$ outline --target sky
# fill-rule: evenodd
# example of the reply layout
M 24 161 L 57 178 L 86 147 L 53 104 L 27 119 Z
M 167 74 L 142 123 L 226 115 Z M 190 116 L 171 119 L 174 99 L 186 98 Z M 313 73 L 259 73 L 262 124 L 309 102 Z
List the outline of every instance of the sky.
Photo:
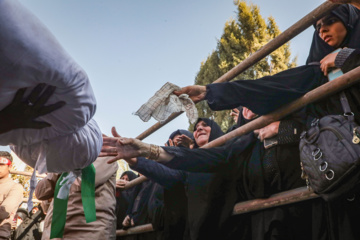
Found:
M 115 126 L 120 134 L 125 137 L 136 137 L 157 122 L 152 119 L 148 122 L 142 122 L 138 116 L 133 115 L 164 83 L 170 82 L 182 87 L 193 84 L 200 65 L 215 48 L 218 40 L 221 36 L 226 21 L 236 16 L 236 7 L 232 0 L 184 0 L 180 1 L 168 0 L 154 0 L 150 1 L 128 0 L 22 0 L 19 1 L 41 20 L 55 36 L 60 43 L 82 68 L 87 72 L 97 100 L 97 110 L 94 117 L 104 134 L 110 135 L 111 126 Z M 285 0 L 253 0 L 252 3 L 259 6 L 261 15 L 265 18 L 273 16 L 281 31 L 285 30 L 321 4 L 324 0 L 305 0 L 301 1 Z M 187 129 L 188 123 L 186 116 L 182 115 L 145 139 L 145 142 L 163 145 L 171 133 L 177 129 Z M 298 56 L 298 65 L 304 64 L 309 50 L 313 29 L 311 27 L 291 41 L 292 57 Z

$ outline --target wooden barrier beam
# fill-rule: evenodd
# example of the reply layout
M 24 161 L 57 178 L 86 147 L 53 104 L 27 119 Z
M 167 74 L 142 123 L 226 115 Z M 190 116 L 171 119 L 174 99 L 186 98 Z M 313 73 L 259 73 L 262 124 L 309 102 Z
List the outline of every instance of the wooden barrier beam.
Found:
M 309 27 L 316 21 L 332 10 L 338 6 L 327 1 L 326 1 L 294 24 L 282 33 L 273 39 L 256 52 L 243 61 L 213 82 L 216 83 L 229 81 L 231 80 L 256 63 L 287 42 Z M 144 139 L 183 113 L 184 112 L 178 112 L 170 115 L 170 117 L 162 123 L 159 122 L 155 124 L 138 136 L 136 138 L 140 140 Z
M 33 198 L 32 201 L 35 203 L 40 203 L 43 201 L 36 199 Z M 22 202 L 28 202 L 28 198 L 24 198 L 23 197 Z
M 138 234 L 149 232 L 155 231 L 154 230 L 152 224 L 146 224 L 144 225 L 136 226 L 128 229 L 126 230 L 120 229 L 122 230 L 116 230 L 116 236 L 125 236 L 129 235 Z
M 255 130 L 266 126 L 275 121 L 279 120 L 284 117 L 293 112 L 304 107 L 310 103 L 317 101 L 323 98 L 327 97 L 347 88 L 356 83 L 360 83 L 360 67 L 358 67 L 337 78 L 310 91 L 300 98 L 280 108 L 269 114 L 260 117 L 218 138 L 203 146 L 202 148 L 210 148 L 223 145 L 223 144 L 231 139 L 245 134 Z
M 237 203 L 234 207 L 232 215 L 238 215 L 252 212 L 271 208 L 304 201 L 319 198 L 319 196 L 305 187 L 300 187 L 302 188 L 298 188 L 272 195 L 268 198 L 251 200 Z M 151 224 L 146 224 L 123 230 L 117 230 L 116 233 L 117 236 L 123 236 L 148 232 L 154 231 L 154 230 Z
M 31 177 L 33 173 L 32 172 L 28 172 L 20 171 L 11 170 L 10 173 L 10 174 L 21 175 L 25 176 L 29 176 Z M 42 178 L 46 177 L 46 174 L 36 174 L 36 177 Z
M 333 94 L 347 88 L 356 83 L 360 83 L 360 66 L 331 81 L 307 93 L 302 97 L 288 104 L 269 114 L 260 117 L 218 138 L 210 142 L 201 148 L 210 148 L 220 146 L 232 139 L 240 136 L 255 130 L 266 126 L 275 121 L 279 120 L 284 117 L 293 112 L 311 103 Z M 133 186 L 137 184 L 130 183 L 136 180 L 136 183 L 141 183 L 147 179 L 144 177 L 138 180 L 136 179 L 130 182 L 129 186 Z
M 275 194 L 268 198 L 251 200 L 238 203 L 234 206 L 233 215 L 237 215 L 270 208 L 275 207 L 281 206 L 294 203 L 312 199 L 320 197 L 319 196 L 305 187 L 294 189 Z

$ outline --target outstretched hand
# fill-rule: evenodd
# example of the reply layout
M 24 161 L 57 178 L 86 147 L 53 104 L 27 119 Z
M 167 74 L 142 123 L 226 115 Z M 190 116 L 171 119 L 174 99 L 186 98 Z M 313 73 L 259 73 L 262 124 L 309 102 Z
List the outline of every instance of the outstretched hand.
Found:
M 183 134 L 179 137 L 178 144 L 179 145 L 181 145 L 187 148 L 192 148 L 194 144 L 194 141 L 189 137 Z
M 173 92 L 174 94 L 178 96 L 182 94 L 186 94 L 189 95 L 190 99 L 195 103 L 199 102 L 205 99 L 206 91 L 206 86 L 195 85 L 191 85 L 191 86 L 184 87 L 181 89 Z
M 338 53 L 338 52 L 334 53 L 331 53 L 324 57 L 320 62 L 320 67 L 323 72 L 325 76 L 327 76 L 330 70 L 335 67 L 335 60 Z
M 45 105 L 54 92 L 56 88 L 55 86 L 49 86 L 43 83 L 36 86 L 32 91 L 27 98 L 24 99 L 24 95 L 27 89 L 28 88 L 22 88 L 17 91 L 13 100 L 9 105 L 0 111 L 0 134 L 16 129 L 21 128 L 27 128 L 40 129 L 52 126 L 49 123 L 40 121 L 35 121 L 35 119 L 41 116 L 45 115 L 54 111 L 62 107 L 66 104 L 63 100 L 53 104 L 46 106 Z
M 149 145 L 140 141 L 141 140 L 130 138 L 126 138 L 122 137 L 117 133 L 115 128 L 113 126 L 112 131 L 113 137 L 109 137 L 103 136 L 103 145 L 99 157 L 114 156 L 114 158 L 110 159 L 107 163 L 112 163 L 118 160 L 123 159 L 127 161 L 134 160 L 132 159 L 137 157 L 146 155 L 149 151 Z

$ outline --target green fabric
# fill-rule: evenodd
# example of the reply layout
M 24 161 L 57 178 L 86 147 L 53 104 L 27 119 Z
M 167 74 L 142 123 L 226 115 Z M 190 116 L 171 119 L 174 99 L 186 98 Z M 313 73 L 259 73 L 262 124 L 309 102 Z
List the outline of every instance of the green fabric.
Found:
M 96 171 L 94 166 L 92 164 L 82 170 L 82 174 L 81 191 L 82 200 L 85 216 L 86 222 L 89 223 L 95 221 L 96 221 L 96 217 L 95 196 L 95 175 Z
M 54 198 L 53 214 L 52 218 L 51 227 L 50 239 L 55 238 L 62 238 L 63 236 L 63 232 L 66 220 L 67 207 L 68 201 L 68 195 L 66 199 L 61 199 L 57 198 L 58 193 L 61 186 L 60 187 L 61 180 L 69 174 L 67 173 L 63 173 L 58 180 L 55 187 Z
M 96 220 L 95 194 L 95 175 L 96 171 L 94 165 L 92 164 L 82 170 L 81 191 L 82 200 L 86 222 L 87 224 Z M 64 177 L 68 176 L 68 173 L 63 173 L 57 182 L 55 187 L 54 198 L 53 215 L 52 219 L 51 228 L 50 239 L 55 238 L 62 238 L 66 221 L 67 210 L 68 200 L 68 194 L 66 199 L 61 199 L 57 198 L 59 190 L 61 186 L 60 184 Z

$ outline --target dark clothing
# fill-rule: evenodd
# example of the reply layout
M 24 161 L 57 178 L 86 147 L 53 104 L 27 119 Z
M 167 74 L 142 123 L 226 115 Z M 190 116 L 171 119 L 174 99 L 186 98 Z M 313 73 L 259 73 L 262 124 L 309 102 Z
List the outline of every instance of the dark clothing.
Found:
M 193 150 L 174 148 L 163 148 L 168 152 L 175 155 L 173 159 L 165 165 L 191 171 L 210 172 L 219 172 L 229 176 L 229 186 L 237 189 L 237 195 L 232 201 L 226 200 L 228 202 L 232 202 L 232 208 L 235 202 L 260 198 L 268 197 L 273 194 L 299 187 L 305 186 L 305 181 L 300 178 L 301 174 L 298 144 L 299 140 L 299 136 L 303 128 L 301 122 L 293 119 L 287 119 L 280 122 L 278 137 L 278 145 L 264 150 L 264 143 L 254 138 L 252 133 L 235 139 L 232 142 L 220 147 L 208 149 L 199 149 Z M 311 227 L 298 231 L 298 224 L 304 222 L 311 223 L 311 206 L 307 203 L 303 203 L 295 206 L 286 206 L 254 213 L 250 217 L 251 221 L 256 228 L 252 228 L 252 239 L 259 239 L 270 238 L 275 236 L 287 239 L 309 239 L 311 236 Z M 240 225 L 244 228 L 244 221 L 245 217 L 233 217 L 222 226 L 223 230 L 222 234 L 230 231 L 234 232 L 234 236 L 239 235 L 238 229 Z M 229 229 L 228 224 L 234 225 L 234 229 Z M 243 236 L 250 233 L 243 231 Z M 225 191 L 225 193 L 231 193 L 231 191 Z M 247 230 L 248 226 L 241 230 Z M 235 184 L 230 183 L 235 180 Z M 234 221 L 238 223 L 237 225 L 233 223 Z M 231 194 L 227 198 L 231 198 Z
M 358 193 L 354 196 L 344 196 L 344 199 L 337 200 L 333 202 L 326 202 L 321 199 L 316 200 L 313 205 L 314 210 L 313 223 L 313 239 L 322 239 L 351 240 L 360 239 L 360 229 L 357 225 L 357 219 L 360 214 L 360 197 Z M 341 68 L 344 73 L 358 66 L 360 62 L 359 52 L 360 46 L 360 24 L 359 17 L 360 11 L 351 5 L 342 4 L 330 13 L 339 18 L 347 29 L 347 34 L 345 40 L 341 45 L 341 48 L 345 47 L 349 48 L 340 51 L 337 56 L 335 62 L 336 66 Z M 319 117 L 329 114 L 341 114 L 343 113 L 338 94 L 334 94 L 328 98 L 322 100 L 312 105 Z M 319 35 L 315 33 L 307 62 L 319 61 L 324 57 L 335 50 L 320 39 Z M 349 101 L 352 113 L 354 113 L 356 122 L 360 124 L 360 84 L 357 84 L 344 91 Z
M 224 201 L 233 200 L 229 213 L 224 214 L 228 217 L 231 213 L 233 206 L 236 201 L 236 185 L 232 186 L 234 198 L 229 198 L 230 194 L 226 193 L 227 195 L 221 194 L 223 191 L 223 184 L 225 180 L 222 175 L 207 173 L 191 173 L 167 168 L 167 167 L 146 159 L 138 158 L 138 162 L 134 169 L 135 169 L 154 181 L 164 186 L 166 189 L 165 194 L 169 197 L 168 202 L 165 198 L 165 219 L 169 219 L 169 229 L 170 235 L 175 236 L 171 231 L 181 232 L 181 227 L 185 227 L 185 233 L 176 236 L 175 239 L 208 239 L 213 238 L 215 234 L 219 234 L 218 229 L 218 222 L 225 218 L 222 216 L 224 208 Z M 200 121 L 204 121 L 211 129 L 209 142 L 224 134 L 219 127 L 213 120 L 203 118 L 199 118 L 196 124 Z M 171 193 L 175 195 L 177 199 L 181 199 L 182 202 L 176 201 L 180 204 L 177 206 L 172 202 L 175 197 Z M 186 210 L 185 214 L 175 208 Z M 179 147 L 183 150 L 188 148 Z
M 323 77 L 323 74 L 318 66 L 303 66 L 287 70 L 271 76 L 267 76 L 256 80 L 240 80 L 229 82 L 210 84 L 206 86 L 207 90 L 205 98 L 207 101 L 210 108 L 215 111 L 219 110 L 232 109 L 240 105 L 248 108 L 256 114 L 263 115 L 271 112 L 277 109 L 281 106 L 295 100 L 320 85 Z
M 138 185 L 133 188 L 134 189 L 130 196 L 128 209 L 126 214 L 131 218 L 136 226 L 142 225 L 150 223 L 152 224 L 155 231 L 153 232 L 127 236 L 123 239 L 130 240 L 144 240 L 163 239 L 162 235 L 163 217 L 163 188 L 158 184 L 152 181 L 145 181 Z
M 188 220 L 186 228 L 187 228 L 187 232 L 185 234 L 184 239 L 198 239 L 198 235 L 199 225 L 205 220 L 204 217 L 208 208 L 209 191 L 210 183 L 214 178 L 213 174 L 207 173 L 191 173 L 178 170 L 174 170 L 150 160 L 143 158 L 138 158 L 138 164 L 132 167 L 133 169 L 145 175 L 150 179 L 164 186 L 168 192 L 172 192 L 178 196 L 182 194 L 171 191 L 177 185 L 181 184 L 185 190 L 187 210 L 188 213 L 186 217 Z M 178 203 L 183 207 L 184 203 Z
M 29 217 L 23 220 L 23 222 L 18 226 L 14 232 L 13 238 L 11 239 L 18 240 L 41 240 L 41 236 L 42 234 L 40 230 L 40 223 L 45 219 L 45 215 L 43 212 L 41 206 L 38 211 Z

